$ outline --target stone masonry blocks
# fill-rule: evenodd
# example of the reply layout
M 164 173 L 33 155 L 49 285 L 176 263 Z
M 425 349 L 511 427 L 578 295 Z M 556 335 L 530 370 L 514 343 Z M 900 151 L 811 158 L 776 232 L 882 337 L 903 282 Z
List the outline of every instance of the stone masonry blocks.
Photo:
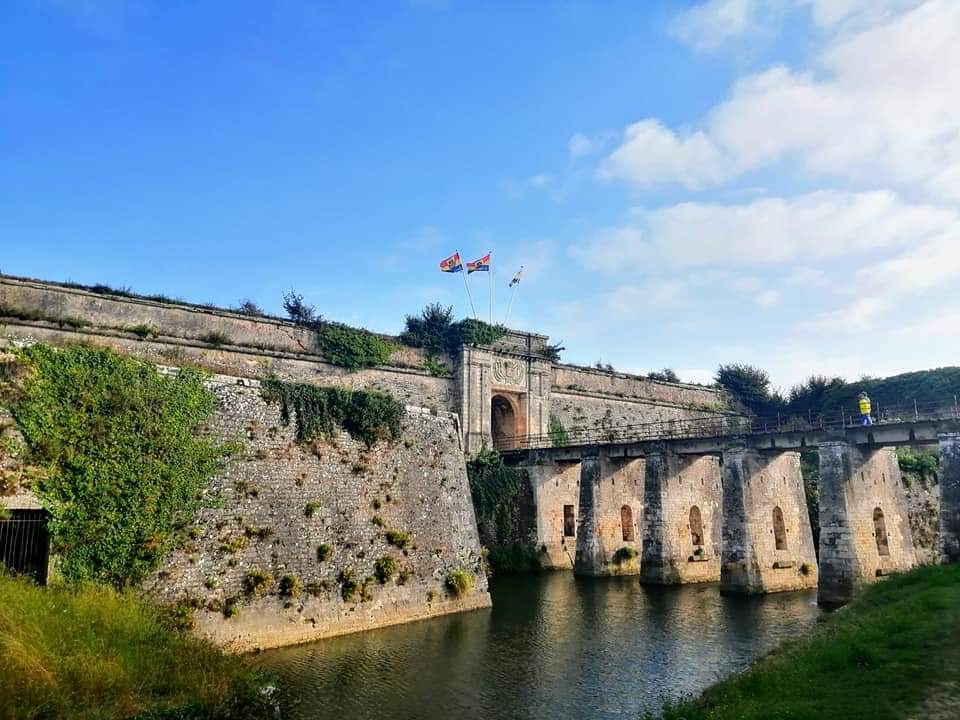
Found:
M 642 510 L 643 459 L 609 458 L 601 455 L 583 457 L 581 468 L 577 538 L 574 572 L 581 575 L 634 575 L 639 573 L 640 566 L 639 557 L 642 541 L 640 526 Z M 622 549 L 633 556 L 629 557 L 617 553 Z
M 663 583 L 713 582 L 720 580 L 721 516 L 722 491 L 719 458 L 715 456 L 680 456 L 665 451 L 647 454 L 645 466 L 643 551 L 640 577 L 644 582 Z
M 581 474 L 580 462 L 537 462 L 525 466 L 530 480 L 536 510 L 537 548 L 546 548 L 546 552 L 541 555 L 543 568 L 573 570 L 576 548 L 576 519 L 579 514 L 579 486 Z
M 890 572 L 910 569 L 916 561 L 908 519 L 908 512 L 895 449 L 889 447 L 864 449 L 839 440 L 820 444 L 820 575 L 818 601 L 823 604 L 840 604 L 851 600 L 858 586 Z
M 737 448 L 723 453 L 723 509 L 724 519 L 721 576 L 721 591 L 746 594 L 804 589 L 817 586 L 817 564 L 801 474 L 799 452 L 762 453 L 756 450 Z

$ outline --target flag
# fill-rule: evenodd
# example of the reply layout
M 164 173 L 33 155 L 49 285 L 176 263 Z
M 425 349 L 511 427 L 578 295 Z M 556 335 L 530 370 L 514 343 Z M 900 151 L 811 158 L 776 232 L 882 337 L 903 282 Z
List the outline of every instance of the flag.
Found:
M 490 270 L 491 253 L 489 253 L 484 256 L 472 262 L 467 262 L 467 270 L 468 274 L 478 271 L 485 271 L 489 272 Z
M 509 283 L 508 287 L 512 287 L 520 283 L 521 275 L 523 269 L 521 266 L 521 269 L 517 271 L 513 278 Z
M 443 272 L 455 273 L 456 272 L 461 272 L 463 268 L 460 257 L 459 252 L 455 252 L 454 254 L 440 262 L 440 270 Z

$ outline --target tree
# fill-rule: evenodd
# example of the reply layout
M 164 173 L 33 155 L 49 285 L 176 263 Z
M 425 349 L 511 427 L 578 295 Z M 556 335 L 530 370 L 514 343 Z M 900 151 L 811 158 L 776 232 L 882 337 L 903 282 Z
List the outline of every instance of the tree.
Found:
M 419 316 L 409 314 L 406 318 L 406 328 L 399 338 L 402 343 L 409 346 L 422 348 L 432 355 L 439 354 L 447 351 L 451 329 L 453 325 L 453 307 L 445 307 L 438 303 L 431 303 L 424 308 Z
M 289 317 L 295 324 L 308 327 L 317 325 L 321 320 L 321 316 L 317 314 L 314 306 L 307 304 L 304 300 L 303 295 L 292 290 L 283 295 L 283 307 Z
M 258 305 L 248 298 L 245 298 L 240 301 L 236 309 L 238 313 L 251 316 L 264 316 L 265 314 L 263 310 Z
M 735 363 L 720 366 L 715 377 L 716 383 L 724 389 L 751 412 L 759 416 L 771 416 L 785 408 L 785 401 L 781 394 L 771 389 L 771 381 L 766 371 L 748 364 Z
M 804 382 L 792 388 L 789 393 L 788 402 L 788 410 L 791 415 L 805 415 L 809 414 L 818 415 L 824 411 L 828 402 L 828 397 L 846 386 L 846 382 L 840 377 L 829 378 L 822 375 L 813 375 Z

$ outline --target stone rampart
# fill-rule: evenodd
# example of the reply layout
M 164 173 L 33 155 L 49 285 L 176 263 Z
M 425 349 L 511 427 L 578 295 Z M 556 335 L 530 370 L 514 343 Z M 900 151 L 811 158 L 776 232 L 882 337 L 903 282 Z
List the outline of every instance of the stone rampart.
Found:
M 295 441 L 295 428 L 282 423 L 278 404 L 265 401 L 257 381 L 218 376 L 210 383 L 220 405 L 212 428 L 224 439 L 241 439 L 245 448 L 209 486 L 210 507 L 202 510 L 190 533 L 190 540 L 168 558 L 147 588 L 163 601 L 198 604 L 197 631 L 236 651 L 290 644 L 490 605 L 456 417 L 408 407 L 400 440 L 367 448 L 344 433 L 304 445 Z M 463 567 L 474 575 L 475 588 L 458 598 L 444 585 L 448 572 Z M 245 591 L 245 578 L 258 571 L 269 575 L 267 594 L 259 595 Z M 377 579 L 377 562 L 390 557 L 396 568 L 391 577 Z M 284 576 L 297 577 L 299 593 L 284 595 L 280 583 Z M 228 619 L 222 610 L 233 605 L 239 612 Z M 357 583 L 356 595 L 348 598 L 349 582 Z M 392 539 L 391 532 L 406 533 Z

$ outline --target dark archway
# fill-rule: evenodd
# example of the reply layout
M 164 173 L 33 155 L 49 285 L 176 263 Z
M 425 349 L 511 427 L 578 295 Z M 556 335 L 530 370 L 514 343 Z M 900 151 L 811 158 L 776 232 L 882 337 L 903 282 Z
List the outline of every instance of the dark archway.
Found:
M 621 508 L 621 517 L 622 539 L 626 542 L 631 542 L 635 541 L 635 534 L 633 521 L 632 508 L 628 505 L 623 505 Z
M 782 511 L 777 505 L 773 510 L 773 530 L 775 538 L 776 550 L 787 550 L 787 544 L 786 530 Z
M 884 514 L 881 508 L 877 507 L 873 512 L 874 534 L 879 556 L 890 556 L 888 535 L 886 531 Z
M 518 413 L 513 402 L 504 395 L 493 395 L 491 402 L 491 434 L 495 447 L 511 447 L 517 443 L 520 433 L 518 421 Z
M 696 547 L 702 547 L 704 543 L 704 536 L 701 512 L 697 506 L 692 506 L 689 513 L 689 527 L 691 535 L 692 544 Z

